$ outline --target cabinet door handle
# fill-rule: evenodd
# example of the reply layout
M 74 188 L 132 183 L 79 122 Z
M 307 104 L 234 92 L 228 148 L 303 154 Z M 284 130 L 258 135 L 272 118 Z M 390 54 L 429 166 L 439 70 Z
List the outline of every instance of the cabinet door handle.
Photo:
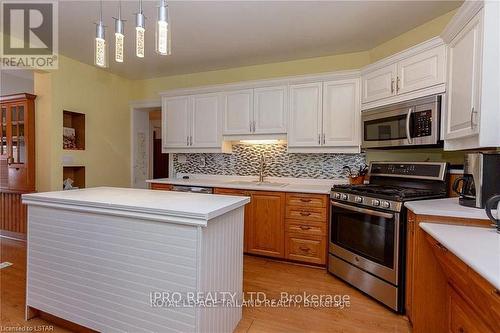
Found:
M 399 75 L 396 80 L 396 93 L 398 93 L 400 88 L 399 86 L 400 84 L 400 80 Z
M 391 80 L 391 94 L 394 94 L 394 85 L 395 81 L 393 77 Z
M 324 132 L 322 135 L 322 143 L 325 144 L 326 142 L 326 135 Z
M 256 130 L 256 123 L 257 122 L 253 121 L 253 132 L 257 131 Z
M 299 247 L 300 250 L 304 252 L 308 252 L 311 250 L 309 248 L 305 247 L 301 247 L 303 246 Z
M 318 145 L 322 144 L 321 143 L 321 134 L 318 134 Z
M 194 145 L 193 144 L 193 139 L 191 135 L 190 137 L 190 146 Z
M 476 113 L 475 108 L 476 107 L 472 107 L 470 115 L 470 128 L 473 129 L 474 127 L 474 114 Z
M 312 200 L 311 199 L 301 198 L 300 201 L 303 202 L 308 203 L 306 202 L 311 202 Z
M 186 139 L 186 146 L 189 146 L 189 136 L 187 136 Z
M 312 214 L 310 212 L 306 212 L 303 211 L 299 213 L 301 214 L 299 215 L 304 216 L 309 216 Z

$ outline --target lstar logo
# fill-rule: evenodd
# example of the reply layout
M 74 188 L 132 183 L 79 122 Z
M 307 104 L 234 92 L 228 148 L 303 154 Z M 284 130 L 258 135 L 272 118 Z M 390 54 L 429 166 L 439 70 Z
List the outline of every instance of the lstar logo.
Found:
M 1 67 L 8 68 L 19 68 L 52 69 L 57 68 L 57 2 L 24 2 L 19 1 L 13 2 L 3 1 L 2 4 L 2 56 Z

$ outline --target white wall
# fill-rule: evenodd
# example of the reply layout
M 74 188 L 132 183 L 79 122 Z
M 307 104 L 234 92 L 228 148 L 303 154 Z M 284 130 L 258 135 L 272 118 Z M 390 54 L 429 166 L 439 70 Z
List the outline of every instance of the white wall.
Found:
M 20 93 L 34 93 L 34 76 L 32 70 L 0 70 L 0 96 L 13 94 Z

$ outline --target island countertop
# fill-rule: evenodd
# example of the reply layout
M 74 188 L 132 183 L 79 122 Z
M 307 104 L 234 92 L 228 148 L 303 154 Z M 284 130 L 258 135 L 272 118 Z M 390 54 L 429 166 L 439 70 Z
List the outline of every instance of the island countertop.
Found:
M 187 193 L 124 188 L 104 187 L 97 187 L 84 189 L 27 194 L 23 195 L 23 203 L 30 205 L 57 207 L 73 210 L 94 211 L 116 215 L 138 216 L 152 220 L 173 222 L 185 224 L 192 224 L 206 226 L 207 221 L 249 203 L 250 199 L 246 197 L 242 197 Z
M 441 244 L 494 286 L 495 288 L 500 289 L 500 236 L 494 228 L 490 228 L 466 226 L 450 225 L 434 223 L 420 223 L 419 226 L 437 241 Z

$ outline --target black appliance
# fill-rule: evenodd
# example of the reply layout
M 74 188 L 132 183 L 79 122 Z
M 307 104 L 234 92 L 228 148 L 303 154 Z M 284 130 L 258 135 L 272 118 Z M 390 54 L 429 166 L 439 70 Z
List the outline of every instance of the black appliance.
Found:
M 485 205 L 485 209 L 488 217 L 493 222 L 492 226 L 496 228 L 498 233 L 500 233 L 500 195 L 496 195 L 490 198 L 489 198 Z M 495 217 L 493 212 L 496 208 L 497 213 L 496 214 L 497 216 Z
M 369 184 L 359 185 L 340 185 L 332 187 L 331 198 L 331 206 L 328 271 L 381 302 L 398 313 L 404 313 L 404 288 L 406 233 L 406 210 L 404 206 L 405 201 L 446 197 L 446 177 L 447 167 L 446 163 L 422 162 L 371 162 L 369 169 Z
M 463 177 L 457 178 L 452 187 L 455 192 L 459 195 L 459 204 L 464 206 L 480 208 L 484 208 L 487 200 L 494 195 L 500 194 L 500 154 L 496 152 L 486 153 L 479 152 L 466 154 L 464 165 L 464 173 Z

